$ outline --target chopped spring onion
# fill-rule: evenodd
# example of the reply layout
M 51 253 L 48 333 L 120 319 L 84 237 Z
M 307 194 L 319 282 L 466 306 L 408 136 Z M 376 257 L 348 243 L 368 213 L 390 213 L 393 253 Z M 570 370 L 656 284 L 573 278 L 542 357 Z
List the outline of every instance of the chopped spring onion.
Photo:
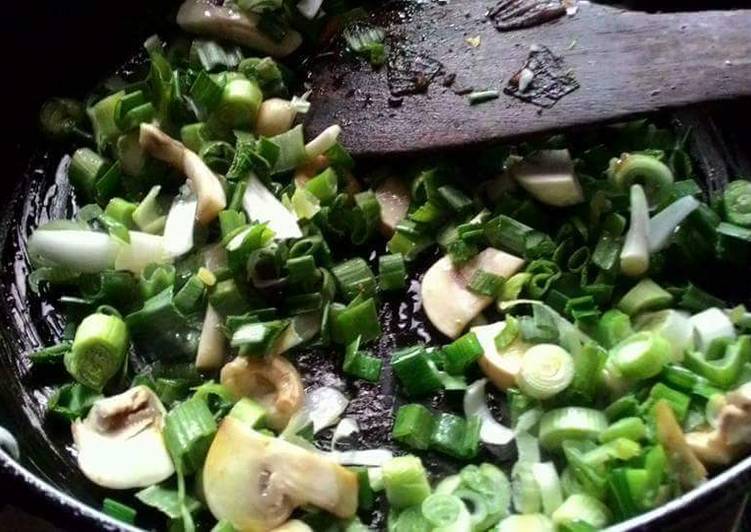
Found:
M 517 381 L 522 392 L 531 397 L 538 399 L 547 399 L 559 393 L 567 388 L 573 380 L 575 371 L 575 366 L 573 358 L 566 350 L 554 344 L 538 344 L 528 349 L 523 355 L 520 372 L 517 377 Z
M 730 183 L 726 188 L 723 195 L 723 205 L 725 216 L 729 222 L 744 227 L 751 227 L 751 182 L 744 180 L 738 180 Z
M 129 271 L 133 273 L 139 274 L 150 264 L 158 264 L 166 262 L 167 258 L 164 248 L 164 240 L 162 236 L 148 234 L 142 232 L 130 231 L 129 234 L 130 243 L 126 245 L 121 245 L 115 261 L 115 269 Z
M 511 473 L 512 498 L 514 507 L 519 513 L 528 514 L 532 514 L 541 511 L 541 499 L 539 487 L 532 472 L 533 462 L 518 460 L 513 467 Z
M 627 338 L 614 347 L 610 352 L 609 360 L 626 379 L 643 380 L 656 376 L 672 358 L 672 351 L 670 342 L 660 335 L 649 332 L 639 332 Z
M 407 275 L 404 258 L 400 253 L 393 254 L 381 255 L 379 258 L 379 265 L 378 286 L 381 291 L 388 291 L 400 290 L 405 287 L 407 279 Z
M 137 513 L 136 510 L 124 504 L 109 498 L 105 498 L 102 507 L 102 512 L 111 517 L 121 522 L 128 524 L 134 524 Z
M 173 520 L 178 520 L 182 518 L 181 501 L 176 490 L 166 488 L 161 485 L 154 485 L 140 491 L 135 494 L 136 499 L 146 505 L 157 509 Z M 183 503 L 191 513 L 197 511 L 201 506 L 200 502 L 186 495 Z
M 339 125 L 332 125 L 319 134 L 316 138 L 312 140 L 305 145 L 305 154 L 308 159 L 312 159 L 320 155 L 322 155 L 337 144 L 339 136 L 342 130 Z
M 227 127 L 232 129 L 247 128 L 254 123 L 262 102 L 263 97 L 258 84 L 254 81 L 240 77 L 231 80 L 224 86 L 223 93 L 213 115 L 218 121 Z
M 670 238 L 673 234 L 678 226 L 694 211 L 702 204 L 692 196 L 686 196 L 674 202 L 650 219 L 648 237 L 650 254 L 664 249 L 668 245 Z
M 409 455 L 391 459 L 382 466 L 384 487 L 388 501 L 395 508 L 406 508 L 420 504 L 430 495 L 431 491 L 426 472 L 420 459 L 416 456 Z
M 490 90 L 474 91 L 467 95 L 467 99 L 471 105 L 474 105 L 486 102 L 492 100 L 497 99 L 500 95 L 499 91 L 492 89 Z
M 597 499 L 589 495 L 582 493 L 577 493 L 569 496 L 557 510 L 552 515 L 553 522 L 559 527 L 576 523 L 585 523 L 594 529 L 598 530 L 607 526 L 612 520 L 612 514 L 607 506 Z
M 708 380 L 713 384 L 724 389 L 732 387 L 738 380 L 744 365 L 751 360 L 751 336 L 741 336 L 736 342 L 726 347 L 725 353 L 721 357 L 710 360 L 708 355 L 697 352 L 688 352 L 686 356 L 686 366 Z
M 184 474 L 189 474 L 200 469 L 207 454 L 212 440 L 217 430 L 216 422 L 204 400 L 193 398 L 179 404 L 168 413 L 165 419 L 164 434 L 165 444 L 176 465 L 176 469 Z
M 638 417 L 625 417 L 616 421 L 600 434 L 599 439 L 601 443 L 606 443 L 622 438 L 637 442 L 647 438 L 647 428 L 643 420 Z
M 166 219 L 158 201 L 158 196 L 162 186 L 153 186 L 132 214 L 133 221 L 138 228 L 145 233 L 156 234 L 162 233 Z
M 411 404 L 402 406 L 398 409 L 392 432 L 392 436 L 395 440 L 408 446 L 413 449 L 426 450 L 429 446 L 431 437 L 434 427 L 434 416 L 427 408 L 419 404 Z
M 326 203 L 332 200 L 336 197 L 338 189 L 338 177 L 336 171 L 332 168 L 328 168 L 317 175 L 305 184 L 305 189 L 311 193 L 322 202 Z
M 295 216 L 267 189 L 257 176 L 251 174 L 248 179 L 247 186 L 243 199 L 243 206 L 250 220 L 261 223 L 265 223 L 274 233 L 277 239 L 301 238 L 303 236 Z
M 327 453 L 322 453 L 327 457 L 336 463 L 348 466 L 364 466 L 370 468 L 380 468 L 389 461 L 393 459 L 393 453 L 387 449 L 366 449 L 364 450 L 340 451 L 334 451 Z
M 671 361 L 680 363 L 684 357 L 685 351 L 693 346 L 693 340 L 694 328 L 687 313 L 670 309 L 651 313 L 641 314 L 635 322 L 636 331 L 646 331 L 654 333 L 664 338 L 670 343 L 672 356 Z
M 164 250 L 171 257 L 179 257 L 190 251 L 193 247 L 194 239 L 193 241 L 197 206 L 197 197 L 192 193 L 184 197 L 179 197 L 175 199 L 167 216 L 164 229 Z
M 481 420 L 475 416 L 467 419 L 448 413 L 441 413 L 436 416 L 430 444 L 431 449 L 456 458 L 467 460 L 472 458 L 477 454 L 481 427 Z
M 378 382 L 380 378 L 383 362 L 380 358 L 375 357 L 366 352 L 359 350 L 360 339 L 359 337 L 349 344 L 346 349 L 343 367 L 344 372 L 359 378 L 372 382 Z
M 104 158 L 89 148 L 80 148 L 73 154 L 68 171 L 70 183 L 74 186 L 76 191 L 85 199 L 92 199 L 94 195 L 95 184 L 104 173 L 107 167 L 107 163 Z
M 265 427 L 267 423 L 267 411 L 263 406 L 251 398 L 245 397 L 236 402 L 229 412 L 228 416 L 238 419 L 246 425 L 254 429 L 261 429 Z
M 359 296 L 369 298 L 375 295 L 376 287 L 376 281 L 372 271 L 364 259 L 357 257 L 336 265 L 331 268 L 331 272 L 336 280 L 342 294 L 348 302 Z
M 420 508 L 423 516 L 431 525 L 431 530 L 445 532 L 454 531 L 459 532 L 471 530 L 470 517 L 467 508 L 460 498 L 452 495 L 435 493 L 427 497 L 422 503 Z
M 385 35 L 385 31 L 381 28 L 365 22 L 356 21 L 347 25 L 342 34 L 349 50 L 366 58 L 373 66 L 377 67 L 385 63 L 386 59 L 386 49 L 384 43 Z
M 442 384 L 436 367 L 424 348 L 419 346 L 399 350 L 393 353 L 391 363 L 392 368 L 400 383 L 405 394 L 409 397 L 417 397 L 426 395 L 441 388 Z
M 380 323 L 378 319 L 377 309 L 373 298 L 369 298 L 364 301 L 358 303 L 356 299 L 349 306 L 340 311 L 334 316 L 333 330 L 333 337 L 336 342 L 348 344 L 355 340 L 360 335 L 362 342 L 367 342 L 375 339 L 379 337 L 381 333 Z
M 539 489 L 543 512 L 549 516 L 559 508 L 563 502 L 563 496 L 561 488 L 560 479 L 553 462 L 545 462 L 543 463 L 536 463 L 532 464 L 532 473 Z
M 620 254 L 620 267 L 623 274 L 630 277 L 639 277 L 648 271 L 650 262 L 649 249 L 649 211 L 646 196 L 641 185 L 632 185 L 630 193 L 630 224 L 623 247 Z
M 521 160 L 512 162 L 509 171 L 516 181 L 533 197 L 544 204 L 559 207 L 565 207 L 575 205 L 584 201 L 584 193 L 574 171 L 574 163 L 568 149 L 559 150 L 539 150 Z
M 673 174 L 669 167 L 653 156 L 639 153 L 623 154 L 619 159 L 612 159 L 608 172 L 610 180 L 616 187 L 625 192 L 635 185 L 643 186 L 652 206 L 660 205 L 670 195 L 674 179 Z
M 503 277 L 492 273 L 487 272 L 481 269 L 477 269 L 474 273 L 467 286 L 468 289 L 478 295 L 491 297 L 495 298 L 499 292 L 503 285 L 504 281 Z
M 563 441 L 567 439 L 596 439 L 608 426 L 607 417 L 600 411 L 583 407 L 563 407 L 546 412 L 540 420 L 539 435 L 541 445 L 548 450 L 559 449 Z
M 110 379 L 118 373 L 125 362 L 126 353 L 128 346 L 128 331 L 125 323 L 119 316 L 97 313 L 89 316 L 82 321 L 77 330 L 71 349 L 65 356 L 65 366 L 68 372 L 80 383 L 96 391 L 101 391 Z
M 642 280 L 624 295 L 616 305 L 617 308 L 630 316 L 634 316 L 645 311 L 662 309 L 668 306 L 672 303 L 673 299 L 672 295 L 649 278 Z
M 544 515 L 535 513 L 521 515 L 514 515 L 507 517 L 500 522 L 495 530 L 497 532 L 555 532 L 556 526 L 550 518 Z
M 706 352 L 714 340 L 722 338 L 735 339 L 736 335 L 735 328 L 728 315 L 718 308 L 710 308 L 691 317 L 690 321 L 693 328 L 694 345 L 701 351 Z
M 514 431 L 496 421 L 491 412 L 486 402 L 485 393 L 486 379 L 480 379 L 468 387 L 464 396 L 463 403 L 463 408 L 465 416 L 469 418 L 476 416 L 480 418 L 481 422 L 480 435 L 480 440 L 484 443 L 492 445 L 508 445 L 514 438 Z
M 483 355 L 483 349 L 477 337 L 474 332 L 469 332 L 443 348 L 444 365 L 447 372 L 453 375 L 463 375 L 471 365 Z

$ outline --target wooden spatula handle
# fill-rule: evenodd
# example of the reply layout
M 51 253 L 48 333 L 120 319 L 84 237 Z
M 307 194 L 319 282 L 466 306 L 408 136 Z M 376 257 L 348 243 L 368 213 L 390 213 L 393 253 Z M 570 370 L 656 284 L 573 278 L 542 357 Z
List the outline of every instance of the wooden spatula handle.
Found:
M 485 0 L 454 0 L 446 6 L 433 5 L 415 12 L 410 19 L 387 28 L 393 35 L 443 63 L 445 71 L 477 90 L 490 89 L 502 90 L 508 80 L 523 66 L 533 44 L 544 45 L 565 60 L 581 87 L 545 110 L 503 94 L 497 100 L 473 106 L 439 82 L 433 83 L 426 94 L 406 97 L 398 108 L 390 104 L 385 68 L 375 72 L 367 66 L 357 70 L 333 61 L 315 65 L 313 109 L 306 124 L 311 135 L 336 121 L 344 127 L 344 142 L 353 153 L 361 155 L 396 154 L 516 138 L 549 130 L 560 130 L 580 125 L 624 119 L 637 114 L 704 101 L 751 95 L 751 10 L 656 14 L 624 11 L 595 4 L 581 5 L 576 15 L 530 29 L 500 33 L 488 22 L 481 22 L 488 5 Z M 480 46 L 475 48 L 466 43 L 466 38 L 480 36 Z

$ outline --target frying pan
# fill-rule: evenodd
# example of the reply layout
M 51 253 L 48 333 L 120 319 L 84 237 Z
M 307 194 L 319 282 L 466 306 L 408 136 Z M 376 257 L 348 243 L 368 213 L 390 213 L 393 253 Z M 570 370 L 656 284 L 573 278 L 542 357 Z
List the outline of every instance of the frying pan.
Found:
M 24 278 L 28 270 L 22 244 L 31 229 L 48 218 L 66 216 L 72 207 L 69 187 L 55 175 L 58 161 L 71 147 L 49 145 L 36 133 L 36 114 L 42 100 L 53 95 L 81 96 L 137 50 L 144 38 L 157 31 L 168 37 L 172 24 L 169 6 L 152 0 L 130 0 L 125 8 L 113 8 L 111 3 L 88 0 L 65 2 L 42 0 L 4 4 L 3 63 L 4 141 L 2 145 L 3 178 L 0 182 L 0 249 L 3 267 L 0 277 L 0 424 L 16 435 L 23 455 L 19 464 L 0 451 L 0 502 L 15 504 L 68 530 L 133 530 L 98 512 L 104 494 L 79 473 L 72 455 L 68 427 L 45 419 L 44 404 L 60 378 L 30 370 L 26 354 L 59 337 L 64 323 L 52 305 L 51 296 L 30 294 Z M 693 130 L 692 147 L 706 189 L 721 189 L 728 177 L 751 176 L 751 141 L 736 117 L 749 115 L 751 102 L 741 101 L 727 105 L 698 107 L 667 118 Z M 713 529 L 745 496 L 751 483 L 751 456 L 716 476 L 700 488 L 659 508 L 614 527 L 618 530 L 686 530 L 693 526 Z M 387 438 L 394 385 L 387 371 L 380 387 L 362 384 L 347 388 L 363 427 L 363 446 L 380 444 Z M 399 299 L 385 301 L 382 317 L 386 331 L 377 348 L 377 354 L 385 356 L 395 345 L 430 339 L 432 332 L 423 320 L 413 291 Z M 313 352 L 300 355 L 298 362 L 309 369 L 309 381 L 336 382 L 332 364 L 322 364 L 322 354 Z M 149 528 L 158 526 L 158 517 L 147 513 L 141 525 Z M 436 459 L 430 466 L 442 468 Z

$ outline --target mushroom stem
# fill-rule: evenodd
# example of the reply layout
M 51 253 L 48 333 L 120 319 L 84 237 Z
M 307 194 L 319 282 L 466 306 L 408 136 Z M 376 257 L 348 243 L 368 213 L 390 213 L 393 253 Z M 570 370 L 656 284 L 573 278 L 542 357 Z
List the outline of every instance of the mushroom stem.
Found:
M 198 199 L 196 217 L 199 223 L 205 225 L 215 219 L 219 212 L 226 207 L 226 196 L 221 183 L 217 177 L 196 153 L 188 149 L 180 142 L 170 137 L 154 125 L 144 123 L 140 125 L 139 144 L 153 156 L 166 162 L 170 165 L 184 173 L 190 181 L 190 185 Z
M 278 42 L 270 38 L 259 29 L 260 17 L 256 14 L 244 12 L 232 7 L 219 6 L 207 0 L 186 0 L 181 6 L 177 16 L 177 22 L 183 30 L 191 33 L 224 39 L 265 53 L 273 57 L 284 57 L 295 51 L 302 43 L 302 36 L 295 29 L 288 29 L 283 38 Z

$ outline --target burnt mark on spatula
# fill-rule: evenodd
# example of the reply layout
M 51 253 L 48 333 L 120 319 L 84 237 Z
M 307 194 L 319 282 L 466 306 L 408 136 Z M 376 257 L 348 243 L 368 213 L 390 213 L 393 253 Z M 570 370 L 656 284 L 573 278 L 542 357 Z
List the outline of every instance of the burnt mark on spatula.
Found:
M 578 89 L 580 86 L 573 73 L 566 65 L 563 58 L 556 55 L 546 47 L 533 44 L 525 65 L 508 82 L 504 89 L 504 93 L 540 107 L 549 108 L 566 95 Z
M 567 14 L 567 5 L 561 0 L 500 0 L 495 6 L 489 9 L 487 17 L 499 31 L 509 31 L 532 27 L 552 21 L 562 17 Z

